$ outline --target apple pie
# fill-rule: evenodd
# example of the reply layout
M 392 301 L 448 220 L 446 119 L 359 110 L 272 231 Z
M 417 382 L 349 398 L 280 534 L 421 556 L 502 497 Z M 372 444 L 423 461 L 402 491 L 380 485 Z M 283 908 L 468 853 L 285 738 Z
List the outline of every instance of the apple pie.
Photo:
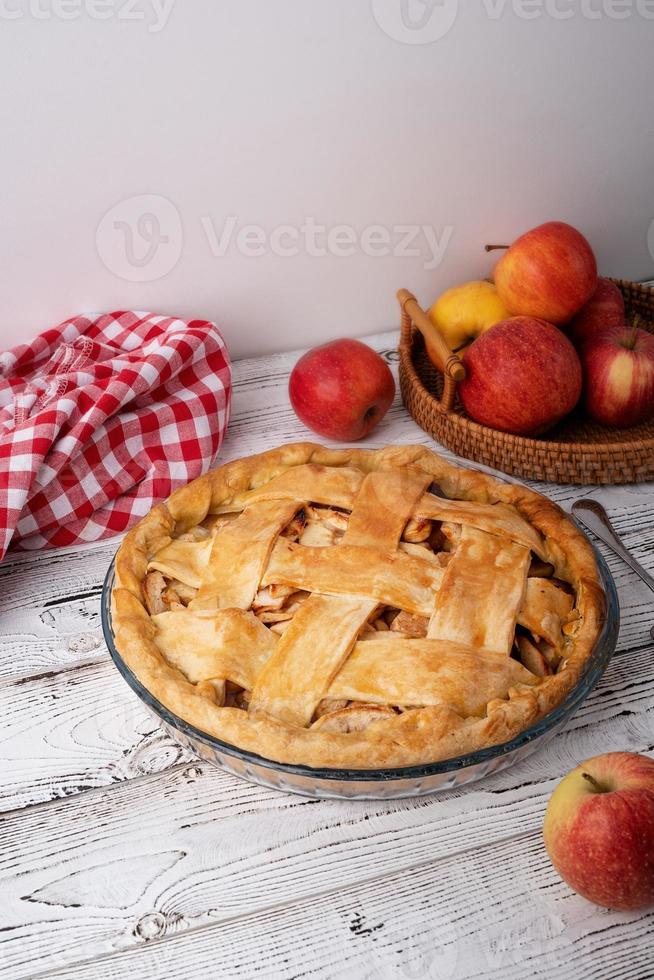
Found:
M 161 704 L 196 728 L 238 748 L 281 763 L 354 769 L 389 768 L 440 761 L 510 740 L 554 708 L 576 684 L 598 638 L 605 613 L 605 599 L 591 545 L 559 507 L 531 490 L 457 467 L 422 446 L 393 446 L 380 450 L 334 450 L 311 444 L 293 444 L 222 466 L 181 489 L 151 511 L 127 536 L 117 555 L 112 618 L 116 647 L 130 670 Z

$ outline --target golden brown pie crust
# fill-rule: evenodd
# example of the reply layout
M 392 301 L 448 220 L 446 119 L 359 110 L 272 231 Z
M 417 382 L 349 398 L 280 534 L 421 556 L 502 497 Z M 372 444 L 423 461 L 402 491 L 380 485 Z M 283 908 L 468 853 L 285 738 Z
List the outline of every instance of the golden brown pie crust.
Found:
M 301 442 L 223 465 L 179 490 L 152 511 L 127 535 L 117 554 L 111 616 L 117 649 L 130 670 L 163 706 L 198 729 L 239 748 L 282 763 L 353 769 L 391 768 L 438 761 L 508 741 L 552 710 L 575 686 L 597 640 L 605 615 L 605 598 L 591 545 L 557 505 L 531 490 L 453 465 L 423 446 L 391 446 L 382 450 L 337 450 Z M 224 539 L 230 562 L 189 572 L 204 579 L 194 604 L 200 625 L 182 610 L 151 617 L 144 601 L 143 585 L 152 557 L 212 514 L 240 514 L 248 507 L 250 516 L 241 540 L 238 520 Z M 519 611 L 503 609 L 491 576 L 506 573 L 509 592 L 533 595 L 520 620 L 536 617 L 550 586 L 546 579 L 525 579 L 530 551 L 554 567 L 554 575 L 574 589 L 574 612 L 563 640 L 563 663 L 552 676 L 536 677 L 510 656 L 497 653 Z M 269 540 L 273 547 L 259 571 L 264 578 L 269 559 L 292 584 L 304 571 L 318 592 L 307 599 L 280 640 L 249 613 L 252 585 L 239 562 L 262 562 L 257 540 Z M 353 510 L 339 553 L 345 594 L 338 592 L 323 566 L 327 549 L 304 549 L 274 538 L 280 508 L 292 516 L 294 503 L 298 509 L 304 502 Z M 330 657 L 328 696 L 353 702 L 376 662 L 382 664 L 376 686 L 394 691 L 401 677 L 405 699 L 409 678 L 415 678 L 415 698 L 420 699 L 420 678 L 435 678 L 436 702 L 393 711 L 382 704 L 367 705 L 367 728 L 356 723 L 362 711 L 349 707 L 321 718 L 313 715 L 316 679 L 302 643 L 309 635 L 323 675 Z M 426 601 L 440 589 L 454 598 L 431 618 L 427 638 L 394 641 L 390 634 L 352 644 L 351 627 L 386 599 L 404 603 L 407 618 L 427 615 Z M 397 540 L 409 517 L 444 520 L 463 527 L 458 552 L 445 570 L 397 550 Z M 228 681 L 253 688 L 250 707 L 219 706 L 205 674 L 211 675 L 214 637 L 222 652 L 215 669 Z M 361 570 L 377 560 L 380 566 L 372 594 L 347 593 L 348 581 L 357 589 Z M 200 651 L 194 660 L 190 649 L 184 661 L 185 673 L 175 663 L 175 643 L 187 632 Z M 330 499 L 315 499 L 323 468 L 330 468 Z M 470 601 L 470 589 L 483 591 L 483 604 Z M 369 698 L 375 696 L 375 683 L 363 685 Z M 206 564 L 210 548 L 193 558 Z M 428 491 L 435 482 L 446 500 Z M 399 561 L 403 575 L 394 579 L 393 568 Z M 476 557 L 486 571 L 478 575 Z M 413 579 L 409 568 L 420 566 Z

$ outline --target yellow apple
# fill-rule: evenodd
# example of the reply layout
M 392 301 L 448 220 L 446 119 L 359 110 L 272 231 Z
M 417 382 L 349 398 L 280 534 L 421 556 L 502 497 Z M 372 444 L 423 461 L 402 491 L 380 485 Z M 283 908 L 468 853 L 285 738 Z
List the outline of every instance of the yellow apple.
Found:
M 458 350 L 497 323 L 508 318 L 511 315 L 500 299 L 495 286 L 488 281 L 472 281 L 453 288 L 441 295 L 430 311 L 430 319 L 441 333 L 452 350 Z

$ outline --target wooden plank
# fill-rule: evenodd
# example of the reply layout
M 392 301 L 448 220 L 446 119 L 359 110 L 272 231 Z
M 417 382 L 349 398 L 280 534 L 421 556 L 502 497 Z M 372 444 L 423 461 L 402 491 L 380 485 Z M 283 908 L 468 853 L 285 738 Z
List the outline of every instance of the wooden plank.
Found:
M 189 754 L 160 728 L 157 720 L 127 686 L 111 663 L 107 662 L 0 686 L 0 711 L 3 721 L 0 749 L 2 760 L 0 775 L 0 812 L 71 795 L 166 769 L 190 758 Z
M 5 679 L 69 667 L 107 655 L 100 624 L 99 601 L 103 582 L 110 562 L 119 544 L 113 540 L 87 549 L 66 549 L 11 557 L 12 561 L 0 565 L 0 678 Z
M 180 935 L 173 934 L 164 942 L 156 940 L 167 933 L 167 923 L 155 914 L 145 924 L 153 939 L 139 949 L 46 975 L 54 980 L 114 980 L 119 976 L 137 976 L 141 980 L 161 980 L 162 976 L 185 980 L 204 977 L 334 978 L 406 977 L 466 980 L 478 977 L 521 980 L 525 977 L 575 976 L 575 980 L 640 980 L 654 970 L 654 915 L 613 913 L 596 909 L 569 891 L 549 864 L 538 832 L 476 849 L 459 856 L 432 862 L 349 889 L 340 889 L 297 904 Z
M 3 930 L 0 934 L 0 960 L 13 977 L 27 976 L 53 964 L 73 963 L 144 943 L 153 914 L 164 917 L 166 934 L 198 928 L 374 879 L 499 840 L 511 839 L 539 829 L 547 799 L 559 777 L 580 760 L 616 748 L 652 751 L 653 680 L 643 681 L 643 663 L 629 664 L 623 656 L 615 660 L 603 695 L 589 701 L 575 718 L 573 726 L 520 765 L 465 789 L 417 801 L 367 802 L 304 801 L 243 783 L 207 764 L 178 765 L 166 772 L 7 815 L 0 820 L 0 902 Z M 651 667 L 652 648 L 646 652 Z
M 524 975 L 635 978 L 649 975 L 643 968 L 653 965 L 654 914 L 626 915 L 597 909 L 571 893 L 551 868 L 537 827 L 528 832 L 449 854 L 442 848 L 410 866 L 389 874 L 373 874 L 382 867 L 371 850 L 368 879 L 348 888 L 332 876 L 335 886 L 324 892 L 293 896 L 292 884 L 282 894 L 291 898 L 286 907 L 262 880 L 261 908 L 255 913 L 241 913 L 239 904 L 212 909 L 200 924 L 183 932 L 186 920 L 181 911 L 190 894 L 188 881 L 175 890 L 166 889 L 167 910 L 150 910 L 133 923 L 131 953 L 95 960 L 74 970 L 75 956 L 82 959 L 86 946 L 73 944 L 49 955 L 49 965 L 63 968 L 59 975 L 72 978 L 128 976 L 133 969 L 139 978 L 233 976 L 365 976 L 503 977 L 521 980 Z M 106 908 L 102 875 L 97 875 L 89 890 L 99 905 L 96 921 L 106 922 L 112 913 Z M 233 881 L 238 889 L 239 867 L 233 863 L 222 876 L 224 895 Z M 110 899 L 131 901 L 130 889 L 115 888 Z M 23 976 L 21 962 L 7 961 L 15 978 Z M 166 880 L 166 861 L 160 860 L 159 888 Z M 53 930 L 43 922 L 43 940 Z M 40 959 L 32 960 L 32 969 L 38 972 Z

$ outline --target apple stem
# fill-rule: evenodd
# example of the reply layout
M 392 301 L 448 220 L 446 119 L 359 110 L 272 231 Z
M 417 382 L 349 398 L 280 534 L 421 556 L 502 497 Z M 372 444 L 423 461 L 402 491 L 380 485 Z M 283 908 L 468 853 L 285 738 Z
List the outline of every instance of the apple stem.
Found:
M 486 252 L 490 252 L 496 250 L 507 250 L 511 247 L 508 245 L 488 244 L 484 247 Z
M 592 776 L 586 772 L 582 773 L 583 778 L 587 780 L 592 786 L 595 791 L 600 793 L 604 792 L 603 788 L 599 782 Z

